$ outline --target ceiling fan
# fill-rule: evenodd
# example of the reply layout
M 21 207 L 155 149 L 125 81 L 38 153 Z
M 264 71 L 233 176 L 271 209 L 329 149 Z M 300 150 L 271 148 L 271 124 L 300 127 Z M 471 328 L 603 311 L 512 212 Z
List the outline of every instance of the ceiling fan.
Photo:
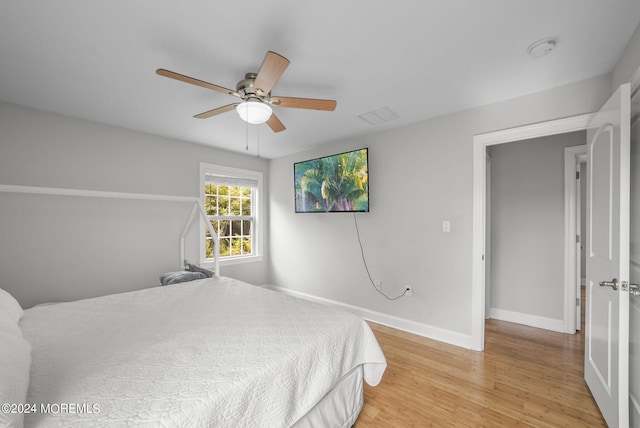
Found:
M 195 118 L 204 119 L 235 109 L 243 120 L 253 124 L 266 123 L 275 132 L 280 132 L 286 129 L 282 123 L 273 112 L 271 106 L 331 111 L 335 110 L 337 102 L 333 100 L 272 96 L 270 91 L 290 63 L 288 59 L 272 51 L 268 51 L 257 73 L 246 73 L 245 78 L 236 84 L 236 91 L 161 68 L 156 70 L 156 74 L 238 97 L 243 102 L 237 102 L 220 107 L 195 115 Z

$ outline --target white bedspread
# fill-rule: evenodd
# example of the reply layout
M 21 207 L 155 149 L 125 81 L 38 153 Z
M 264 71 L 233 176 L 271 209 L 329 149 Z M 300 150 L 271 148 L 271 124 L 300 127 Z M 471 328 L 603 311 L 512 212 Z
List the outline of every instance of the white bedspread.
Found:
M 36 413 L 25 414 L 25 427 L 73 426 L 254 427 L 288 427 L 304 415 L 345 375 L 363 363 L 365 380 L 373 386 L 379 382 L 386 366 L 386 360 L 371 330 L 363 320 L 349 313 L 227 278 L 212 278 L 203 280 L 26 310 L 20 324 L 25 337 L 33 346 L 31 376 L 27 402 L 36 405 Z M 49 413 L 42 413 L 41 402 Z

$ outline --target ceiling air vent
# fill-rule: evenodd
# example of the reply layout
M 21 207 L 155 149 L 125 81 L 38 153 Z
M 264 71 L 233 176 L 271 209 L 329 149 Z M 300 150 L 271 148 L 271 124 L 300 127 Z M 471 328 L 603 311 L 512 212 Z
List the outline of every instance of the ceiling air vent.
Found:
M 375 110 L 365 113 L 358 115 L 358 117 L 373 126 L 399 118 L 399 115 L 388 107 L 382 107 Z

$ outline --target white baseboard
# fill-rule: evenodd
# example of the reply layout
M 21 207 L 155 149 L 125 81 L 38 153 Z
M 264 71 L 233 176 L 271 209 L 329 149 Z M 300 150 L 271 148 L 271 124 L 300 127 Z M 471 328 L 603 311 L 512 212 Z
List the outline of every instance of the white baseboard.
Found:
M 510 322 L 516 323 L 538 328 L 564 333 L 565 329 L 564 320 L 554 319 L 528 314 L 510 311 L 501 309 L 491 308 L 490 313 L 490 318 Z
M 263 285 L 263 287 L 312 301 L 343 309 L 355 314 L 366 320 L 410 333 L 468 349 L 472 349 L 472 340 L 471 335 L 467 335 L 447 330 L 395 316 L 340 302 L 307 294 L 293 290 L 272 285 Z

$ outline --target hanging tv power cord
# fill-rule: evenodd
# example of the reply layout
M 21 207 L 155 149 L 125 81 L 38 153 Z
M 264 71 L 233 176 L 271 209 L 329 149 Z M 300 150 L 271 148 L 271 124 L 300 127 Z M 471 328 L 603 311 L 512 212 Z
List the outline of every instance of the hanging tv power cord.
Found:
M 354 212 L 354 221 L 358 242 L 360 247 L 363 264 L 368 276 L 370 282 L 373 287 L 376 291 L 387 299 L 392 301 L 400 298 L 404 296 L 410 290 L 406 289 L 401 294 L 395 297 L 390 297 L 376 287 L 375 282 L 372 278 L 366 260 L 360 236 L 357 220 L 356 212 Z

